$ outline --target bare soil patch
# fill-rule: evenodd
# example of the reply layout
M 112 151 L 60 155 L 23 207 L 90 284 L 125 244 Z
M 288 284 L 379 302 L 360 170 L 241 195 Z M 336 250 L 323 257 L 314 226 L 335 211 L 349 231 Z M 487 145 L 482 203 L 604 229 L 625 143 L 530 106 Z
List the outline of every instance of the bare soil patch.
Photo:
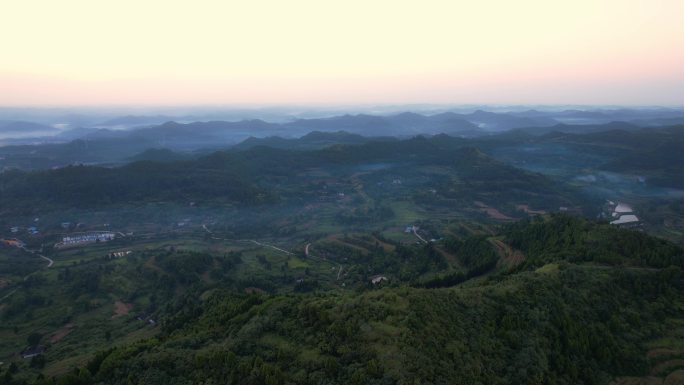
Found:
M 497 209 L 489 206 L 483 203 L 484 202 L 474 201 L 475 205 L 479 208 L 480 211 L 484 212 L 491 218 L 499 220 L 513 220 L 514 218 L 508 216 L 502 213 Z
M 248 294 L 264 294 L 267 292 L 262 289 L 255 287 L 247 287 L 243 290 Z
M 662 385 L 664 381 L 660 378 L 656 377 L 619 377 L 609 384 L 612 385 Z
M 673 359 L 671 360 L 664 361 L 654 366 L 651 371 L 651 374 L 656 375 L 661 374 L 665 374 L 669 372 L 669 370 L 675 369 L 684 368 L 684 359 Z
M 656 348 L 649 350 L 647 353 L 647 358 L 651 360 L 654 359 L 665 357 L 669 357 L 676 356 L 681 354 L 681 352 L 677 350 L 668 348 Z
M 663 383 L 663 385 L 684 385 L 684 370 L 680 369 L 673 372 L 668 375 L 665 379 Z
M 525 256 L 521 251 L 513 249 L 502 241 L 497 239 L 490 239 L 490 241 L 495 247 L 497 252 L 500 256 L 500 260 L 496 263 L 498 268 L 505 268 L 509 269 L 514 267 L 520 264 L 525 260 Z
M 127 315 L 133 307 L 133 306 L 134 305 L 125 303 L 119 300 L 116 300 L 114 304 L 114 315 L 112 318 L 119 316 Z
M 75 326 L 75 325 L 71 323 L 68 323 L 58 330 L 50 337 L 50 341 L 51 343 L 55 343 L 59 341 L 71 333 Z
M 523 211 L 528 214 L 535 215 L 539 215 L 546 214 L 546 211 L 542 210 L 534 210 L 529 207 L 529 205 L 517 205 L 516 208 L 517 210 L 522 211 Z

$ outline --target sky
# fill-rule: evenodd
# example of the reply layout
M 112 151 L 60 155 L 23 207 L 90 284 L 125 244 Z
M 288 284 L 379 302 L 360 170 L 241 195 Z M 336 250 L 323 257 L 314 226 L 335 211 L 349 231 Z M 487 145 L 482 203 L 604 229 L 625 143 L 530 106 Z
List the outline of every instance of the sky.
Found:
M 10 0 L 0 2 L 0 106 L 172 105 L 232 105 L 405 103 L 573 104 L 650 105 L 684 106 L 684 0 L 449 0 L 340 0 L 159 1 L 153 0 Z

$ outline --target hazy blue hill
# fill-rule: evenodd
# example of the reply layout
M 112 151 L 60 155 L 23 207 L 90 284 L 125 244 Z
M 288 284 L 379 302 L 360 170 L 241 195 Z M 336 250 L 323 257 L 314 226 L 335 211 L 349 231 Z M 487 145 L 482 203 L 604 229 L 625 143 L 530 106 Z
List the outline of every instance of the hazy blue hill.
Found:
M 684 125 L 684 112 L 681 117 L 656 118 L 652 119 L 639 119 L 631 121 L 630 123 L 643 127 L 650 126 L 658 127 L 659 126 L 667 126 Z
M 629 146 L 632 151 L 622 155 L 602 166 L 608 170 L 631 174 L 637 174 L 646 177 L 647 183 L 657 186 L 677 188 L 684 188 L 684 138 L 684 126 L 679 126 L 660 131 L 646 130 L 622 135 L 613 139 L 613 143 L 617 142 L 625 146 Z
M 610 119 L 610 116 L 606 113 L 601 111 L 589 110 L 564 110 L 556 115 L 566 118 L 579 119 Z
M 25 135 L 38 133 L 43 134 L 57 131 L 57 129 L 51 126 L 36 123 L 25 121 L 0 121 L 0 134 L 21 134 Z
M 141 161 L 168 162 L 172 162 L 176 161 L 185 160 L 190 156 L 183 154 L 167 149 L 163 149 L 153 148 L 149 149 L 130 158 L 130 160 L 134 162 Z
M 578 125 L 553 127 L 554 131 L 541 134 L 539 131 L 533 132 L 536 136 L 520 141 L 515 145 L 513 141 L 498 143 L 502 146 L 517 146 L 521 148 L 532 145 L 538 157 L 547 152 L 548 156 L 534 160 L 544 167 L 565 167 L 556 162 L 561 161 L 566 164 L 584 160 L 589 161 L 581 167 L 621 173 L 633 179 L 637 176 L 643 177 L 642 181 L 651 186 L 682 188 L 684 156 L 684 126 L 655 127 L 643 128 L 624 122 L 614 122 L 600 125 Z M 531 157 L 518 151 L 514 158 Z M 571 158 L 561 156 L 556 159 L 553 154 L 572 154 Z M 582 170 L 576 170 L 577 174 Z M 525 132 L 530 133 L 526 128 Z
M 123 137 L 128 135 L 126 132 L 100 128 L 79 127 L 64 131 L 55 136 L 56 138 L 68 140 L 83 139 L 95 139 L 112 138 Z
M 458 178 L 441 182 L 444 199 L 476 199 L 497 204 L 510 199 L 525 201 L 531 204 L 554 207 L 574 199 L 572 191 L 560 191 L 555 183 L 541 175 L 523 171 L 496 161 L 475 148 L 467 147 L 467 140 L 441 135 L 429 139 L 421 137 L 399 141 L 369 141 L 359 145 L 337 144 L 313 151 L 299 151 L 259 146 L 243 151 L 221 151 L 191 160 L 173 161 L 177 155 L 166 150 L 149 151 L 138 157 L 157 161 L 135 162 L 123 167 L 108 168 L 98 167 L 74 167 L 38 172 L 15 172 L 0 175 L 0 196 L 4 210 L 27 209 L 39 209 L 38 201 L 46 208 L 63 206 L 88 207 L 121 203 L 141 203 L 153 201 L 168 201 L 181 203 L 188 200 L 221 203 L 253 203 L 272 202 L 284 192 L 301 200 L 301 195 L 297 191 L 304 180 L 296 179 L 299 174 L 311 168 L 339 169 L 342 176 L 355 173 L 361 165 L 382 163 L 445 167 Z M 71 143 L 72 148 L 63 151 L 102 153 L 101 149 L 81 141 Z
M 669 142 L 681 143 L 684 136 L 684 130 L 677 129 L 677 126 L 664 128 L 654 128 L 646 129 L 634 126 L 628 123 L 617 122 L 593 127 L 593 131 L 574 133 L 565 131 L 564 141 L 571 142 L 592 144 L 598 146 L 620 146 L 633 149 L 648 149 Z
M 222 147 L 236 142 L 257 133 L 266 135 L 280 132 L 279 125 L 265 122 L 261 120 L 249 120 L 247 121 L 229 122 L 219 121 L 185 123 L 167 122 L 162 125 L 142 128 L 130 131 L 129 136 L 153 141 L 159 146 L 175 149 L 189 150 L 207 147 Z
M 413 112 L 403 112 L 398 114 L 389 116 L 387 118 L 388 120 L 395 121 L 401 124 L 413 125 L 422 124 L 430 120 L 430 117 Z
M 623 109 L 591 109 L 585 110 L 573 109 L 555 112 L 549 112 L 548 115 L 566 123 L 577 124 L 599 124 L 614 121 L 623 121 L 632 122 L 640 126 L 661 125 L 661 123 L 667 124 L 667 119 L 675 119 L 684 117 L 684 113 L 683 109 L 669 108 L 637 109 Z
M 329 141 L 334 142 L 343 141 L 347 143 L 360 143 L 364 142 L 368 140 L 368 138 L 357 134 L 353 134 L 345 131 L 329 132 L 313 131 L 305 135 L 300 138 L 301 140 L 306 141 L 312 142 Z
M 477 136 L 483 134 L 483 130 L 477 125 L 469 121 L 462 115 L 450 112 L 430 116 L 429 119 L 431 125 L 429 130 L 433 133 L 443 133 L 456 135 Z
M 299 142 L 297 139 L 292 139 L 284 138 L 277 136 L 272 136 L 260 138 L 251 136 L 240 143 L 238 143 L 231 148 L 241 150 L 248 149 L 259 146 L 271 147 L 276 148 L 292 148 L 296 147 Z
M 404 136 L 420 134 L 430 134 L 445 133 L 454 134 L 465 133 L 469 134 L 480 133 L 478 126 L 465 119 L 463 115 L 452 113 L 445 113 L 429 116 L 408 112 L 389 116 L 355 115 L 347 115 L 333 118 L 299 120 L 285 125 L 296 130 L 321 131 L 345 131 L 366 136 Z
M 529 117 L 519 117 L 507 114 L 497 113 L 480 110 L 478 110 L 472 113 L 464 115 L 464 118 L 469 121 L 476 124 L 481 128 L 491 131 L 502 131 L 515 128 L 528 127 L 551 126 L 557 123 L 557 121 L 548 117 L 538 117 L 533 118 Z
M 640 131 L 642 128 L 632 123 L 617 121 L 600 124 L 558 124 L 546 125 L 537 117 L 522 117 L 506 114 L 477 111 L 471 114 L 461 114 L 449 112 L 428 116 L 412 113 L 404 113 L 391 116 L 349 115 L 315 119 L 302 119 L 287 123 L 271 123 L 260 120 L 248 120 L 232 122 L 218 121 L 186 123 L 168 122 L 163 124 L 126 130 L 119 130 L 88 128 L 75 128 L 48 138 L 19 142 L 3 140 L 7 146 L 0 148 L 0 155 L 12 155 L 0 161 L 0 166 L 27 168 L 33 169 L 60 166 L 74 162 L 93 163 L 112 163 L 128 161 L 130 157 L 149 148 L 167 148 L 173 151 L 207 151 L 225 148 L 245 149 L 258 146 L 294 149 L 316 149 L 336 144 L 362 144 L 370 139 L 385 141 L 393 137 L 407 137 L 445 133 L 452 136 L 473 138 L 477 143 L 480 138 L 513 130 L 539 136 L 554 132 L 573 134 L 598 134 L 593 138 L 568 137 L 565 141 L 596 142 L 598 151 L 608 146 L 616 146 L 615 139 L 609 134 L 599 134 L 619 130 L 630 132 Z M 507 134 L 488 141 L 488 147 L 495 144 L 503 146 L 506 139 L 513 140 L 507 145 L 520 145 L 523 138 Z M 72 150 L 68 142 L 76 139 L 84 141 L 83 149 Z M 659 140 L 663 135 L 657 134 L 653 138 L 643 137 L 645 141 Z M 670 127 L 656 127 L 665 130 L 677 129 Z M 469 120 L 480 122 L 482 128 Z M 500 127 L 518 127 L 504 130 Z M 25 145 L 36 141 L 41 144 Z M 23 146 L 9 145 L 20 142 Z M 634 140 L 628 135 L 624 140 Z M 603 144 L 597 142 L 603 139 L 607 141 Z M 300 139 L 289 139 L 297 135 Z
M 393 141 L 398 139 L 391 137 L 366 137 L 344 131 L 330 132 L 313 131 L 299 138 L 284 138 L 276 136 L 266 137 L 262 138 L 250 137 L 231 148 L 243 150 L 259 146 L 286 149 L 308 150 L 318 149 L 337 144 L 360 144 L 372 141 Z
M 548 117 L 553 115 L 553 112 L 544 111 L 540 111 L 535 109 L 528 109 L 530 110 L 520 111 L 512 111 L 508 113 L 508 114 L 513 116 L 533 118 L 540 117 Z
M 386 120 L 398 128 L 401 128 L 400 132 L 422 132 L 428 133 L 432 131 L 435 121 L 432 117 L 410 112 L 406 112 L 385 117 Z
M 185 124 L 172 121 L 156 126 L 142 128 L 132 131 L 130 134 L 141 137 L 159 138 L 163 136 L 181 138 L 188 138 L 192 136 L 204 136 L 221 137 L 225 136 L 233 131 L 255 131 L 272 129 L 278 125 L 265 122 L 261 120 L 248 120 L 233 122 L 217 121 L 186 123 Z
M 130 157 L 149 148 L 154 147 L 154 143 L 136 138 L 124 137 L 111 137 L 100 139 L 78 139 L 63 143 L 58 143 L 38 145 L 21 145 L 0 147 L 0 155 L 4 157 L 3 164 L 8 167 L 15 167 L 23 169 L 43 169 L 77 163 L 100 163 L 121 162 Z
M 346 115 L 327 118 L 315 119 L 300 119 L 293 122 L 283 124 L 283 127 L 294 132 L 329 131 L 345 131 L 369 136 L 376 135 L 393 134 L 393 124 L 383 117 L 362 114 L 356 115 Z
M 147 125 L 157 124 L 161 124 L 165 122 L 177 120 L 192 120 L 192 117 L 188 116 L 182 117 L 175 117 L 164 115 L 128 115 L 109 119 L 97 125 L 99 126 L 120 126 L 127 127 Z
M 638 130 L 642 128 L 629 122 L 615 121 L 598 124 L 571 124 L 561 123 L 546 127 L 529 127 L 518 129 L 535 135 L 542 135 L 555 132 L 574 134 L 597 133 L 617 130 L 628 131 Z

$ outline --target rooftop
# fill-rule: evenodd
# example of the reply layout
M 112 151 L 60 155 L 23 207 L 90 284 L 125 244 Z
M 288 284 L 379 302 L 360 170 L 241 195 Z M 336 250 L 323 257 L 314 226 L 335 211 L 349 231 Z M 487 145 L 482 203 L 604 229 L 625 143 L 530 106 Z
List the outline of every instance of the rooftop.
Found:
M 633 212 L 633 211 L 632 207 L 626 204 L 622 203 L 617 203 L 619 204 L 615 207 L 614 211 L 618 213 L 629 213 Z
M 629 214 L 630 215 L 623 215 L 618 219 L 610 222 L 611 224 L 616 225 L 639 222 L 638 216 Z

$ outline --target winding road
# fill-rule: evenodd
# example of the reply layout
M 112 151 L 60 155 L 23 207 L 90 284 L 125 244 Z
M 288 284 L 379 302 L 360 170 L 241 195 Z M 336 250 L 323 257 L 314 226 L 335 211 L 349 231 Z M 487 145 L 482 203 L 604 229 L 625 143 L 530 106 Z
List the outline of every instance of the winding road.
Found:
M 48 263 L 47 269 L 53 266 L 54 262 L 52 259 L 40 254 L 36 251 L 27 249 L 28 248 L 22 247 L 23 250 L 27 252 L 35 255 L 47 261 Z M 27 276 L 24 279 L 25 281 L 28 276 Z
M 48 263 L 47 268 L 49 268 L 53 266 L 54 262 L 52 259 L 38 253 L 38 252 L 21 247 L 21 249 L 29 253 L 37 256 L 47 261 Z M 18 288 L 14 288 L 13 290 L 4 296 L 0 298 L 0 302 L 11 296 L 13 294 L 18 290 Z M 23 281 L 27 281 L 29 277 L 36 273 L 38 271 L 35 271 L 23 277 Z
M 309 251 L 311 244 L 312 243 L 308 243 L 305 247 L 305 255 L 307 258 L 322 261 L 328 261 L 317 257 L 313 256 Z M 336 280 L 339 280 L 341 274 L 343 270 L 343 266 L 341 264 L 337 267 L 339 267 Z
M 423 242 L 427 244 L 428 242 L 424 239 L 418 234 L 415 226 L 413 226 L 412 230 L 415 236 Z
M 53 266 L 54 261 L 52 259 L 39 254 L 36 254 L 40 257 L 48 262 L 48 268 Z
M 250 239 L 235 239 L 221 238 L 213 236 L 212 235 L 211 239 L 218 240 L 222 240 L 244 242 L 250 242 L 262 247 L 270 248 L 286 254 L 288 255 L 297 256 L 297 254 L 272 245 L 263 243 L 256 240 Z M 311 243 L 307 243 L 305 247 L 304 252 L 306 258 L 316 260 L 320 262 L 324 262 L 333 263 L 325 259 L 315 256 L 310 253 L 310 249 Z M 340 263 L 339 268 L 337 275 L 337 279 L 338 281 L 343 270 L 343 267 Z M 208 234 L 213 235 L 213 232 L 209 230 L 205 224 L 203 224 L 202 227 Z

